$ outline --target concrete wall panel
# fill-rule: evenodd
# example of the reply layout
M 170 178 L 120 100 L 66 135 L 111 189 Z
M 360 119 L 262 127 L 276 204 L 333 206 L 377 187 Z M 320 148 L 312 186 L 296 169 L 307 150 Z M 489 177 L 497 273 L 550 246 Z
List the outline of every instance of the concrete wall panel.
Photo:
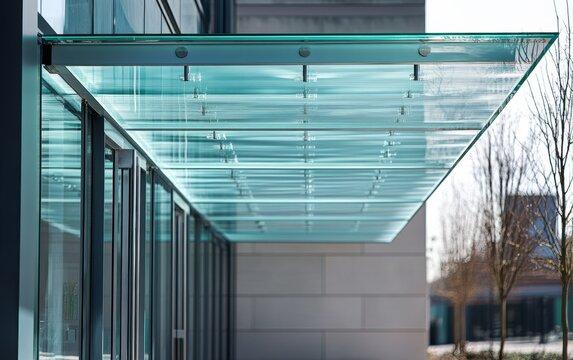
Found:
M 239 260 L 237 266 L 237 294 L 244 294 L 318 294 L 321 292 L 322 270 L 322 259 L 317 256 L 312 257 L 308 256 L 301 257 L 293 256 L 286 257 L 246 256 L 239 255 Z
M 365 327 L 371 329 L 385 329 L 389 330 L 404 329 L 414 329 L 424 331 L 426 324 L 427 302 L 426 296 L 416 296 L 414 297 L 369 297 L 365 298 L 364 306 L 365 318 Z
M 238 332 L 237 337 L 237 360 L 314 360 L 321 359 L 322 349 L 322 335 L 319 333 L 311 333 L 267 332 L 263 333 L 259 332 Z
M 336 256 L 325 259 L 325 287 L 326 293 L 337 294 L 424 294 L 426 285 L 425 273 L 426 265 L 425 256 L 363 256 L 359 258 L 348 256 Z
M 339 360 L 422 360 L 426 358 L 426 334 L 423 332 L 414 333 L 404 332 L 354 333 L 340 333 L 327 333 L 325 337 L 325 349 L 326 359 Z
M 362 299 L 358 297 L 335 298 L 331 297 L 285 297 L 283 298 L 257 298 L 255 301 L 255 308 L 254 321 L 256 329 L 327 329 L 331 328 L 344 329 L 360 329 L 362 321 Z

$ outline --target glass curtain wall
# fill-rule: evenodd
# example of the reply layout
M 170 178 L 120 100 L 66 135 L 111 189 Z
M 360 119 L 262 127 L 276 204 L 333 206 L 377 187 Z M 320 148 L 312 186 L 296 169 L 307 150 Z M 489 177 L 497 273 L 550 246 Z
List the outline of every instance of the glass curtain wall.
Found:
M 158 181 L 155 176 L 154 193 L 153 214 L 154 218 L 153 222 L 154 226 L 153 234 L 154 238 L 153 257 L 154 275 L 153 298 L 153 327 L 152 338 L 154 339 L 153 348 L 154 359 L 159 360 L 170 360 L 172 352 L 172 297 L 172 252 L 173 248 L 172 219 L 172 194 L 168 187 Z
M 197 231 L 201 231 L 197 236 L 198 241 L 196 245 L 195 267 L 197 272 L 196 289 L 199 293 L 195 297 L 197 303 L 195 317 L 196 330 L 195 343 L 195 349 L 196 359 L 206 360 L 211 359 L 231 359 L 231 348 L 233 332 L 228 330 L 232 327 L 230 308 L 233 284 L 230 274 L 232 245 L 228 242 L 222 240 L 210 231 L 208 227 L 196 226 Z
M 82 288 L 90 284 L 82 284 L 82 271 L 91 259 L 84 259 L 82 219 L 83 212 L 82 193 L 82 113 L 81 99 L 56 75 L 44 73 L 42 93 L 42 143 L 39 313 L 38 346 L 40 360 L 82 359 L 82 337 L 82 311 L 87 311 L 82 302 Z M 141 331 L 137 346 L 144 360 L 172 359 L 174 346 L 172 289 L 175 276 L 173 266 L 173 187 L 156 171 L 151 169 L 142 176 L 140 256 L 140 306 Z M 224 280 L 224 269 L 230 266 L 224 254 L 230 246 L 220 240 L 193 214 L 186 214 L 186 245 L 187 249 L 186 278 L 186 359 L 224 359 L 232 332 L 227 332 L 230 321 L 223 304 L 231 301 L 222 294 L 230 294 L 233 284 Z M 149 34 L 170 33 L 165 17 L 155 0 L 39 0 L 38 12 L 57 34 Z M 104 164 L 103 245 L 101 297 L 101 341 L 102 359 L 121 360 L 121 335 L 126 326 L 119 311 L 124 300 L 120 289 L 124 288 L 121 279 L 122 230 L 121 226 L 122 194 L 119 187 L 125 179 L 117 168 L 115 146 L 105 148 Z M 194 0 L 167 0 L 182 33 L 199 33 L 201 21 Z
M 39 12 L 57 34 L 157 34 L 170 32 L 156 0 L 39 0 Z M 182 33 L 197 33 L 200 29 L 200 19 L 194 0 L 169 0 L 168 3 Z
M 82 147 L 81 143 L 80 98 L 55 82 L 43 81 L 42 91 L 41 198 L 40 243 L 39 334 L 38 345 L 40 359 L 78 359 L 80 354 L 82 250 L 81 243 L 81 159 Z
M 105 148 L 104 183 L 104 234 L 103 257 L 103 285 L 102 289 L 103 293 L 102 314 L 102 351 L 103 357 L 111 359 L 112 349 L 112 309 L 113 259 L 114 215 L 114 161 L 115 153 L 111 148 Z
M 233 281 L 231 275 L 231 245 L 216 234 L 195 215 L 186 213 L 186 240 L 187 262 L 177 275 L 173 266 L 175 251 L 173 246 L 174 211 L 173 188 L 158 174 L 152 170 L 142 177 L 141 232 L 141 269 L 142 285 L 140 289 L 142 329 L 140 348 L 144 359 L 172 359 L 174 342 L 172 285 L 175 278 L 186 280 L 186 324 L 185 329 L 186 359 L 230 359 L 232 330 L 230 332 Z M 81 283 L 82 269 L 88 260 L 82 256 L 82 150 L 82 116 L 79 96 L 49 74 L 44 82 L 42 101 L 42 167 L 40 263 L 39 359 L 80 359 L 82 339 L 82 287 L 89 285 Z M 106 146 L 104 160 L 103 244 L 102 303 L 102 359 L 120 359 L 121 330 L 125 325 L 118 311 L 126 294 L 119 291 L 124 289 L 120 257 L 123 250 L 121 214 L 125 200 L 120 190 L 126 170 L 117 170 L 117 154 L 114 148 Z

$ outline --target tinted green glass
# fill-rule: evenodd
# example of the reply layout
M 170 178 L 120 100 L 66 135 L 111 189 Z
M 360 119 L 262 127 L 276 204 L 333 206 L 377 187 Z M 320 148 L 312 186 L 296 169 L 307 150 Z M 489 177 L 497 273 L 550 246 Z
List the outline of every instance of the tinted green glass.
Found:
M 39 321 L 38 346 L 40 359 L 79 359 L 81 347 L 81 275 L 82 271 L 81 224 L 81 127 L 79 110 L 80 106 L 79 97 L 75 95 L 54 76 L 44 73 L 42 81 L 41 182 L 41 201 L 39 289 Z
M 172 220 L 172 196 L 165 186 L 158 182 L 154 182 L 154 187 L 153 222 L 154 220 L 153 234 L 154 232 L 153 270 L 154 274 L 152 323 L 154 327 L 152 334 L 153 343 L 152 347 L 153 351 L 153 358 L 159 360 L 166 360 L 171 359 L 172 353 L 172 259 L 173 243 Z
M 113 295 L 114 243 L 114 182 L 115 178 L 114 173 L 114 158 L 115 154 L 113 150 L 105 148 L 104 173 L 104 230 L 103 267 L 103 280 L 102 331 L 102 352 L 104 358 L 112 358 L 113 317 Z
M 205 59 L 206 64 L 189 66 L 74 66 L 69 68 L 104 107 L 143 147 L 196 207 L 229 239 L 239 241 L 391 241 L 481 133 L 497 116 L 528 75 L 554 39 L 554 34 L 428 34 L 420 35 L 219 36 L 215 37 L 190 36 L 52 37 L 46 41 L 63 46 L 107 46 L 108 51 L 123 51 L 132 45 L 145 48 L 150 57 L 161 58 L 166 45 L 183 43 L 194 56 L 205 52 L 230 54 L 239 47 L 249 46 L 251 65 L 213 65 L 234 59 Z M 319 50 L 308 57 L 308 66 L 298 55 L 281 59 L 287 47 L 298 43 L 316 45 Z M 379 54 L 382 60 L 377 63 L 371 54 Z M 195 46 L 200 46 L 201 52 L 194 53 Z M 357 54 L 350 60 L 345 54 Z

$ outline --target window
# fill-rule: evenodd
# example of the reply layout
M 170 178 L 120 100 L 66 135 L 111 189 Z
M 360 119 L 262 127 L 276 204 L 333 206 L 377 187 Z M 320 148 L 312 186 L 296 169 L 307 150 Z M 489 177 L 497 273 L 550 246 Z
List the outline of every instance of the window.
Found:
M 172 275 L 172 249 L 173 245 L 172 228 L 172 195 L 165 185 L 160 182 L 155 182 L 154 187 L 153 221 L 154 225 L 154 262 L 153 311 L 154 342 L 153 349 L 155 360 L 167 360 L 171 359 L 172 326 L 172 289 L 171 285 Z M 156 175 L 155 179 L 159 180 Z
M 81 243 L 81 128 L 79 106 L 79 98 L 75 95 L 62 94 L 55 85 L 44 81 L 42 92 L 41 205 L 39 294 L 39 359 L 78 359 L 80 354 L 82 249 Z

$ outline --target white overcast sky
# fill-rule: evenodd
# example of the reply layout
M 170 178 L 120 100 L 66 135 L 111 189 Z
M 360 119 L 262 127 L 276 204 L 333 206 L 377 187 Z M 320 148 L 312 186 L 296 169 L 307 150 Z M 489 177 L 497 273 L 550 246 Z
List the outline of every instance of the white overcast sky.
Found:
M 536 32 L 556 31 L 556 24 L 553 6 L 553 0 L 426 0 L 426 31 L 435 33 L 444 32 Z M 463 188 L 465 194 L 472 194 L 473 166 L 472 151 L 461 161 L 453 172 L 427 202 L 427 236 L 428 258 L 428 280 L 435 278 L 439 264 L 440 240 L 432 241 L 435 237 L 439 238 L 440 232 L 440 211 L 447 207 L 447 195 L 451 186 L 451 182 L 455 181 L 457 188 Z M 521 90 L 504 111 L 511 121 L 519 121 L 520 128 L 525 129 L 530 126 L 527 117 L 524 113 L 524 96 L 526 91 Z M 487 131 L 495 131 L 495 124 Z

